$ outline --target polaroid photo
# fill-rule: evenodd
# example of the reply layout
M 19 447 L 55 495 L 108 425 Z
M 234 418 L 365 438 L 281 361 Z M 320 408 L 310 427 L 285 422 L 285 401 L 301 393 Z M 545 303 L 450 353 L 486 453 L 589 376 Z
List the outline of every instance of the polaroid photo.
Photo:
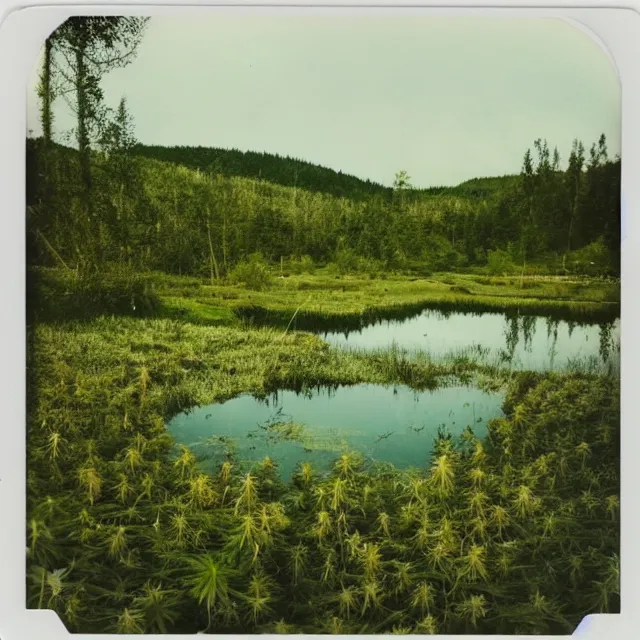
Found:
M 497 8 L 324 6 L 96 6 L 39 6 L 13 11 L 0 22 L 2 259 L 5 288 L 2 378 L 4 417 L 0 455 L 1 640 L 145 634 L 445 635 L 628 637 L 638 579 L 631 454 L 638 449 L 633 392 L 633 329 L 638 321 L 632 286 L 638 206 L 640 16 L 633 8 Z M 621 490 L 622 427 L 625 420 L 625 500 Z M 622 307 L 630 328 L 622 341 Z

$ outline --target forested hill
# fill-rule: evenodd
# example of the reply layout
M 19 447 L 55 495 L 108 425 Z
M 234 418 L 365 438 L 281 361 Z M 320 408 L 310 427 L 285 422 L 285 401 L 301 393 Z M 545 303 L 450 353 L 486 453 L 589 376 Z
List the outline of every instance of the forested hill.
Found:
M 230 177 L 241 177 L 264 180 L 283 186 L 299 188 L 309 191 L 324 193 L 353 200 L 362 200 L 374 195 L 391 197 L 393 188 L 299 159 L 261 152 L 205 147 L 176 146 L 172 147 L 137 144 L 133 149 L 136 155 L 182 165 L 189 168 Z M 433 195 L 446 195 L 486 199 L 505 190 L 519 176 L 504 176 L 506 177 L 475 178 L 453 187 L 436 187 L 414 190 L 414 197 L 420 194 Z
M 503 194 L 517 185 L 521 179 L 521 175 L 507 175 L 499 177 L 494 177 L 474 178 L 466 181 L 454 187 L 434 188 L 425 191 L 431 195 L 435 195 L 436 191 L 441 191 L 443 194 L 461 197 L 485 199 Z
M 342 264 L 351 270 L 375 263 L 377 269 L 405 269 L 414 264 L 433 272 L 487 266 L 499 274 L 536 263 L 565 273 L 568 267 L 615 275 L 619 274 L 620 236 L 620 160 L 608 160 L 604 136 L 585 158 L 584 146 L 576 141 L 569 155 L 568 168 L 563 171 L 550 161 L 547 144 L 538 144 L 538 159 L 527 150 L 520 176 L 477 178 L 452 188 L 421 191 L 399 186 L 386 197 L 374 191 L 367 197 L 363 187 L 385 189 L 348 176 L 341 186 L 343 195 L 337 196 L 329 184 L 323 190 L 321 180 L 310 187 L 278 184 L 278 168 L 286 178 L 287 160 L 256 153 L 253 158 L 263 158 L 264 172 L 254 169 L 262 179 L 248 178 L 250 165 L 224 168 L 214 165 L 202 172 L 179 162 L 179 158 L 161 160 L 132 154 L 133 145 L 98 149 L 90 155 L 91 182 L 84 181 L 77 150 L 56 145 L 45 147 L 40 140 L 27 140 L 29 225 L 34 243 L 31 259 L 34 264 L 88 260 L 131 261 L 137 268 L 200 276 L 211 268 L 222 276 L 256 253 L 276 264 L 288 256 L 307 257 L 317 264 Z M 313 175 L 331 171 L 307 163 L 309 180 Z
M 137 144 L 134 149 L 135 154 L 188 167 L 228 177 L 240 177 L 265 180 L 275 184 L 359 200 L 375 194 L 384 195 L 391 195 L 392 189 L 379 184 L 299 159 L 261 152 L 205 147 L 176 146 L 172 147 L 142 145 Z

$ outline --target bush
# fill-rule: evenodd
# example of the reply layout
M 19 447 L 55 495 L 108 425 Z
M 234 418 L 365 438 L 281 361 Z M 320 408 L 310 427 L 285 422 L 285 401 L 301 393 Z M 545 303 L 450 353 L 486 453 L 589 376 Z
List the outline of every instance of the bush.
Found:
M 269 288 L 272 282 L 272 277 L 268 267 L 261 254 L 252 254 L 247 261 L 239 264 L 232 270 L 229 276 L 230 283 L 238 284 L 242 284 L 249 289 L 259 291 Z
M 295 275 L 299 275 L 304 273 L 309 274 L 315 273 L 315 264 L 312 258 L 308 255 L 305 255 L 298 259 L 292 258 L 289 263 L 289 269 L 291 273 Z
M 488 271 L 493 275 L 506 275 L 514 273 L 516 268 L 509 253 L 503 250 L 498 249 L 494 251 L 489 250 L 487 255 Z
M 613 264 L 612 253 L 606 245 L 602 237 L 588 245 L 569 254 L 567 261 L 567 266 L 572 273 L 579 274 L 594 276 L 612 275 L 615 271 Z
M 352 274 L 366 274 L 372 279 L 379 277 L 384 271 L 384 266 L 382 262 L 373 258 L 362 257 L 358 255 L 350 249 L 341 249 L 335 253 L 335 260 L 327 265 L 328 273 L 341 275 Z
M 341 249 L 336 252 L 334 262 L 336 272 L 342 275 L 350 273 L 358 272 L 360 259 L 356 253 L 350 249 Z
M 487 261 L 487 253 L 484 249 L 480 248 L 475 248 L 473 251 L 473 256 L 474 262 L 478 265 L 486 265 Z
M 118 315 L 141 316 L 153 315 L 160 306 L 160 300 L 149 277 L 138 273 L 123 265 L 109 265 L 89 274 L 78 274 L 74 271 L 63 271 L 51 269 L 34 270 L 29 273 L 27 285 L 27 299 L 28 317 L 32 320 L 50 321 L 76 319 L 85 319 L 101 315 Z
M 360 258 L 358 266 L 358 271 L 368 275 L 370 279 L 374 279 L 378 277 L 384 270 L 383 264 L 379 261 L 372 258 Z
M 427 238 L 426 245 L 423 249 L 423 260 L 427 268 L 433 272 L 454 270 L 463 263 L 463 257 L 445 236 L 433 235 Z

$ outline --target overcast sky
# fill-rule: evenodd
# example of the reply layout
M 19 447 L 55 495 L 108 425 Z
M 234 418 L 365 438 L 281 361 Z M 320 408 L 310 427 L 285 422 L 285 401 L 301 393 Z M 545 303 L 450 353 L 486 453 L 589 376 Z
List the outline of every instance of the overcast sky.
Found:
M 574 137 L 582 139 L 587 147 L 604 131 L 612 155 L 620 151 L 620 88 L 614 67 L 599 45 L 576 27 L 557 19 L 375 15 L 235 14 L 227 10 L 208 17 L 152 17 L 136 59 L 128 67 L 111 72 L 102 82 L 107 103 L 114 106 L 125 95 L 135 121 L 137 138 L 145 144 L 217 146 L 290 155 L 389 185 L 400 168 L 408 171 L 414 186 L 451 185 L 473 177 L 519 172 L 524 152 L 537 137 L 547 138 L 551 147 L 558 145 L 564 165 Z M 73 126 L 73 118 L 62 100 L 55 102 L 55 127 L 58 134 Z M 38 106 L 34 92 L 29 90 L 28 128 L 39 135 Z

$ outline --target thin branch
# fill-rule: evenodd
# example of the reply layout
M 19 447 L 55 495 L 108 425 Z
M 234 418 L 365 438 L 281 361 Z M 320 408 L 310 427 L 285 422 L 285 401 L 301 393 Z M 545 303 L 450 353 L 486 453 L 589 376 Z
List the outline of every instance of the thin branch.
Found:
M 46 238 L 42 232 L 38 229 L 36 229 L 37 235 L 41 238 L 52 253 L 59 261 L 64 267 L 70 271 L 73 271 L 65 262 L 59 254 L 53 247 Z

